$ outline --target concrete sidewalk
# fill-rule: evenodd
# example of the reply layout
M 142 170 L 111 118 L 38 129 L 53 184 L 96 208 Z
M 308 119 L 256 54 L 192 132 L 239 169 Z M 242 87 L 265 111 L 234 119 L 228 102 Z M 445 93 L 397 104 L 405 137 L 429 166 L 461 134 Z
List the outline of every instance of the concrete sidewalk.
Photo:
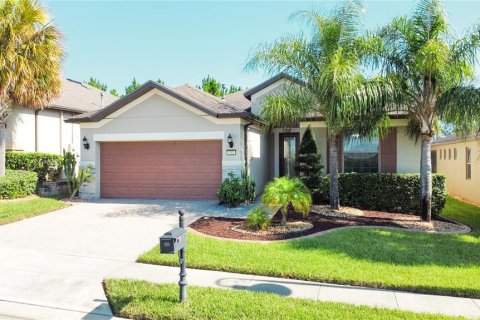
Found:
M 187 282 L 191 285 L 270 292 L 284 296 L 322 301 L 344 302 L 359 305 L 364 305 L 424 313 L 436 313 L 453 316 L 462 316 L 470 318 L 480 318 L 480 300 L 467 298 L 419 294 L 397 291 L 366 288 L 286 279 L 222 272 L 191 269 L 187 269 Z M 134 263 L 114 274 L 110 278 L 128 278 L 145 280 L 159 283 L 174 282 L 178 281 L 179 268 Z

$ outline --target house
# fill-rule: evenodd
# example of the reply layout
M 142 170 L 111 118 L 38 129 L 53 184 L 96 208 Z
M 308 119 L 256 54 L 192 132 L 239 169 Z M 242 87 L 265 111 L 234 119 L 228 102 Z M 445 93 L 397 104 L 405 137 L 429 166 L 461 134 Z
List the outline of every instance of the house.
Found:
M 454 195 L 462 197 L 475 203 L 480 204 L 480 139 L 474 136 L 461 138 L 454 136 L 450 136 L 435 140 L 432 144 L 432 161 L 433 171 L 447 175 L 447 188 L 448 192 Z
M 257 120 L 263 98 L 281 89 L 292 80 L 283 75 L 278 75 L 246 91 L 227 95 L 223 98 L 218 98 L 189 85 L 172 88 L 150 81 L 132 93 L 99 110 L 72 117 L 66 122 L 80 124 L 82 135 L 90 146 L 81 150 L 81 165 L 92 164 L 96 178 L 94 182 L 84 185 L 81 191 L 82 198 L 156 198 L 213 199 L 222 180 L 231 172 L 239 174 L 244 170 L 256 181 L 258 193 L 262 192 L 264 184 L 276 176 L 293 174 L 293 164 L 302 133 L 308 126 L 312 128 L 325 163 L 327 158 L 326 124 L 320 120 L 303 121 L 296 128 L 276 129 L 269 133 L 263 133 Z M 339 159 L 341 171 L 376 172 L 419 172 L 420 160 L 420 146 L 406 136 L 407 120 L 393 118 L 391 130 L 387 138 L 361 142 L 346 139 Z
M 80 125 L 72 123 L 66 123 L 63 121 L 73 116 L 83 113 L 97 110 L 102 107 L 102 100 L 104 105 L 108 105 L 117 99 L 117 97 L 81 82 L 69 79 L 62 79 L 61 95 L 47 107 L 41 110 L 35 110 L 24 107 L 14 106 L 7 120 L 6 127 L 6 147 L 7 151 L 45 152 L 50 153 L 60 154 L 64 151 L 62 150 L 80 152 Z

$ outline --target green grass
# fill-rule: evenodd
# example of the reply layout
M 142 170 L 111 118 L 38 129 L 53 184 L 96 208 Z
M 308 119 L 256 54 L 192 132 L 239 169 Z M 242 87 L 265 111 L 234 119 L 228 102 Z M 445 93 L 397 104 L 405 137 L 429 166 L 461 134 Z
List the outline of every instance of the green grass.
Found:
M 454 220 L 469 226 L 474 233 L 480 233 L 480 207 L 473 205 L 465 203 L 450 196 L 447 196 L 447 205 L 440 215 L 446 218 Z
M 297 320 L 306 319 L 451 319 L 454 318 L 438 315 L 420 314 L 416 313 L 363 306 L 357 306 L 340 303 L 322 302 L 282 297 L 274 294 L 254 292 L 242 290 L 231 290 L 212 288 L 204 288 L 192 286 L 188 286 L 188 298 L 185 304 L 178 303 L 178 286 L 174 284 L 155 284 L 141 281 L 122 279 L 104 280 L 104 286 L 108 300 L 115 316 L 136 319 L 148 320 L 159 319 L 193 319 L 197 320 L 206 319 L 212 320 L 227 319 L 293 319 Z
M 317 237 L 291 241 L 264 244 L 256 243 L 245 243 L 216 239 L 188 233 L 187 265 L 192 268 L 215 270 L 335 283 L 358 285 L 381 288 L 398 289 L 415 292 L 471 297 L 480 298 L 480 237 L 476 234 L 433 234 L 376 228 L 355 228 L 340 230 Z M 462 217 L 464 223 L 476 222 L 476 208 L 449 200 L 444 214 L 449 217 Z M 160 255 L 158 245 L 151 250 L 139 257 L 138 262 L 175 266 L 179 264 L 175 255 Z
M 69 204 L 58 200 L 54 198 L 38 198 L 30 200 L 10 202 L 8 203 L 6 202 L 0 203 L 0 225 L 11 223 L 17 221 L 39 215 L 56 210 L 69 206 Z

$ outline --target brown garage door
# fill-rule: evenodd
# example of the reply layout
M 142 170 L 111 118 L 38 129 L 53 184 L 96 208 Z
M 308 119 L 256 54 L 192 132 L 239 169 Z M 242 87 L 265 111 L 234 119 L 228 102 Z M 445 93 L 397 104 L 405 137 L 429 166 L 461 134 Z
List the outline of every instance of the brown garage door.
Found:
M 150 198 L 183 199 L 214 199 L 222 178 L 222 167 L 221 160 L 222 150 L 221 141 L 197 141 L 175 142 L 107 142 L 101 144 L 101 170 L 100 174 L 101 196 L 105 198 Z

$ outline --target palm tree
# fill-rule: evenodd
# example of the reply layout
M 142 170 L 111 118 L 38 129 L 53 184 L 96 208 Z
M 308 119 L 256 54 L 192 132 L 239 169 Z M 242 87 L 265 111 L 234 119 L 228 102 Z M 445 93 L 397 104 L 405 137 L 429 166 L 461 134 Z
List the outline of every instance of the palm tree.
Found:
M 262 107 L 261 116 L 266 123 L 266 128 L 288 128 L 298 126 L 298 121 L 309 115 L 321 116 L 325 119 L 329 144 L 330 192 L 330 205 L 332 209 L 339 209 L 338 176 L 338 149 L 341 136 L 354 133 L 362 137 L 372 136 L 376 126 L 385 115 L 384 107 L 392 92 L 390 81 L 381 77 L 369 78 L 362 75 L 363 48 L 369 46 L 360 35 L 359 28 L 365 11 L 362 5 L 357 2 L 346 2 L 334 10 L 330 15 L 326 16 L 314 11 L 302 11 L 292 17 L 299 18 L 311 28 L 311 37 L 308 38 L 302 34 L 284 37 L 272 43 L 260 44 L 253 52 L 246 67 L 249 70 L 261 68 L 271 74 L 282 72 L 296 81 L 277 94 L 271 95 L 265 99 Z
M 380 67 L 384 75 L 393 75 L 397 89 L 397 107 L 408 115 L 410 136 L 421 139 L 421 215 L 423 220 L 431 221 L 432 174 L 431 155 L 431 142 L 440 121 L 452 124 L 459 132 L 468 133 L 480 127 L 480 90 L 472 85 L 477 54 L 480 43 L 480 30 L 479 25 L 472 29 L 473 32 L 461 38 L 454 38 L 450 32 L 443 4 L 437 0 L 420 0 L 416 9 L 410 17 L 395 18 L 392 22 L 381 29 L 377 36 L 374 55 L 370 60 L 374 67 Z
M 36 109 L 42 108 L 59 95 L 61 84 L 60 74 L 63 51 L 59 43 L 61 36 L 56 28 L 49 23 L 49 18 L 46 12 L 36 0 L 0 0 L 0 177 L 5 176 L 5 127 L 10 108 L 15 105 Z
M 279 205 L 282 215 L 281 225 L 284 226 L 286 225 L 288 209 L 291 206 L 297 211 L 303 214 L 304 217 L 308 215 L 312 201 L 311 195 L 308 189 L 299 178 L 280 177 L 275 179 L 267 184 L 265 187 L 264 193 L 262 197 L 262 204 L 276 211 Z

